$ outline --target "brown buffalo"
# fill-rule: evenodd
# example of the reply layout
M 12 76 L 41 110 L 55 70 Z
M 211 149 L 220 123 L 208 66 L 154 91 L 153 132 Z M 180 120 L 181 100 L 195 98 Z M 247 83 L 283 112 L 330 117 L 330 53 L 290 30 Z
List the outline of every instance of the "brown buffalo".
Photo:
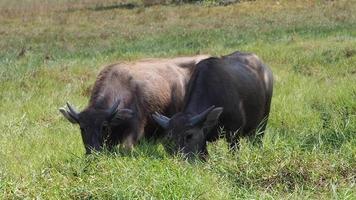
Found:
M 155 131 L 157 127 L 151 117 L 151 115 L 154 111 L 158 111 L 169 116 L 181 109 L 186 86 L 195 68 L 196 63 L 209 56 L 202 55 L 193 57 L 182 57 L 170 59 L 149 59 L 143 60 L 133 63 L 123 63 L 106 66 L 99 74 L 92 90 L 88 106 L 83 111 L 79 112 L 67 102 L 67 108 L 61 108 L 60 111 L 71 123 L 80 125 L 83 142 L 87 153 L 91 153 L 92 150 L 101 150 L 104 146 L 111 149 L 118 144 L 123 144 L 126 148 L 130 148 L 138 142 L 143 136 L 156 138 L 160 136 L 159 132 Z

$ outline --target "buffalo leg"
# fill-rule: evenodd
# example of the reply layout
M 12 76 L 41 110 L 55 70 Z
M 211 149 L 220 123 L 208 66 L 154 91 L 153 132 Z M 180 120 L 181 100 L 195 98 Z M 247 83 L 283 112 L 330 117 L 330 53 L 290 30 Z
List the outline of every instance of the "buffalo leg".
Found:
M 268 106 L 266 111 L 265 116 L 260 124 L 260 125 L 255 131 L 254 129 L 252 136 L 253 134 L 252 141 L 253 145 L 261 147 L 263 146 L 263 142 L 262 140 L 264 136 L 266 128 L 269 115 L 269 104 L 266 106 Z
M 255 130 L 251 131 L 251 132 L 248 137 L 249 142 L 250 142 L 255 146 L 262 147 L 263 143 L 262 141 L 264 134 L 264 132 L 259 129 Z
M 209 156 L 209 154 L 207 148 L 207 144 L 205 144 L 205 145 L 202 152 L 200 152 L 199 157 L 202 161 L 207 161 L 207 160 Z
M 131 122 L 131 127 L 129 132 L 123 143 L 123 147 L 127 150 L 131 151 L 133 148 L 144 135 L 144 131 L 145 125 L 146 124 L 145 120 L 135 120 L 132 124 Z
M 105 137 L 104 142 L 104 146 L 109 152 L 113 152 L 115 148 L 115 147 L 118 143 L 118 138 L 114 136 L 117 136 L 111 133 Z
M 263 139 L 265 132 L 269 116 L 270 109 L 271 103 L 271 94 L 267 94 L 266 99 L 267 99 L 266 104 L 265 110 L 264 117 L 260 124 L 259 128 L 255 132 L 255 137 L 253 139 L 253 145 L 258 145 L 256 146 L 262 147 L 263 145 L 262 139 Z
M 229 142 L 229 150 L 232 152 L 237 152 L 235 151 L 239 150 L 240 146 L 240 140 L 239 131 L 229 131 L 229 134 L 227 134 L 227 139 L 226 137 L 228 144 Z

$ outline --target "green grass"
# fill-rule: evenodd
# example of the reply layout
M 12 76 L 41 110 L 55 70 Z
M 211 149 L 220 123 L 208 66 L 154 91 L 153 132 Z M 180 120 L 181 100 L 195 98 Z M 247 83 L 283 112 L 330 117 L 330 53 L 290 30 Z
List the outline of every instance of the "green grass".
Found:
M 18 1 L 17 5 L 7 0 L 0 0 L 0 199 L 38 198 L 43 199 L 113 199 L 261 199 L 356 199 L 356 15 L 356 1 L 266 1 L 244 2 L 222 7 L 195 5 L 136 7 L 132 9 L 100 9 L 105 6 L 110 7 L 114 1 L 102 3 L 98 0 L 72 2 L 68 0 L 55 1 L 47 0 Z M 190 163 L 181 158 L 167 156 L 161 145 L 145 142 L 128 154 L 100 154 L 85 158 L 79 128 L 70 124 L 57 111 L 67 100 L 82 108 L 86 105 L 91 86 L 102 66 L 113 62 L 151 57 L 171 57 L 201 53 L 220 55 L 231 53 L 236 50 L 254 52 L 272 68 L 275 78 L 275 87 L 269 124 L 263 148 L 253 147 L 247 140 L 242 141 L 241 150 L 235 155 L 228 153 L 226 143 L 222 140 L 209 145 L 210 159 L 205 163 Z

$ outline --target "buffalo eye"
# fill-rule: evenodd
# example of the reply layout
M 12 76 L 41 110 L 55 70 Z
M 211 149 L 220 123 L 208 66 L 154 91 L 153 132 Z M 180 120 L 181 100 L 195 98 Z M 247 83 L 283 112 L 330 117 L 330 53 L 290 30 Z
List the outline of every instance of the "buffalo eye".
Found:
M 193 138 L 193 134 L 192 133 L 188 133 L 185 137 L 186 140 L 191 140 Z
M 109 123 L 108 121 L 104 121 L 102 125 L 102 127 L 106 127 L 110 124 Z
M 172 138 L 173 136 L 173 131 L 171 130 L 169 130 L 166 135 L 168 139 L 169 138 Z
M 207 128 L 203 128 L 203 132 L 205 135 L 208 131 L 208 129 Z
M 105 121 L 102 125 L 101 129 L 102 133 L 107 134 L 109 134 L 110 128 L 107 122 L 106 124 Z

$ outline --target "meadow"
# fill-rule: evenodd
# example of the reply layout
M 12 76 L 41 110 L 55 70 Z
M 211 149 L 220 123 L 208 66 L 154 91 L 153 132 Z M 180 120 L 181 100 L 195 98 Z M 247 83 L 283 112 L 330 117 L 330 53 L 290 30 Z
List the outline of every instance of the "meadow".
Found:
M 317 0 L 244 1 L 226 6 L 219 6 L 208 2 L 197 4 L 178 4 L 145 6 L 141 1 L 128 2 L 89 0 L 40 0 L 20 1 L 0 0 L 0 199 L 326 199 L 356 199 L 356 2 L 352 0 L 329 1 Z M 261 148 L 252 145 L 244 138 L 239 153 L 230 154 L 223 139 L 209 145 L 210 159 L 206 162 L 189 162 L 178 156 L 172 157 L 166 154 L 161 145 L 145 141 L 129 153 L 102 153 L 85 158 L 79 128 L 67 122 L 57 109 L 69 101 L 81 109 L 86 106 L 91 88 L 100 69 L 107 64 L 123 61 L 130 61 L 151 57 L 171 57 L 201 54 L 224 55 L 237 50 L 254 52 L 273 70 L 275 81 L 271 112 L 267 131 Z

